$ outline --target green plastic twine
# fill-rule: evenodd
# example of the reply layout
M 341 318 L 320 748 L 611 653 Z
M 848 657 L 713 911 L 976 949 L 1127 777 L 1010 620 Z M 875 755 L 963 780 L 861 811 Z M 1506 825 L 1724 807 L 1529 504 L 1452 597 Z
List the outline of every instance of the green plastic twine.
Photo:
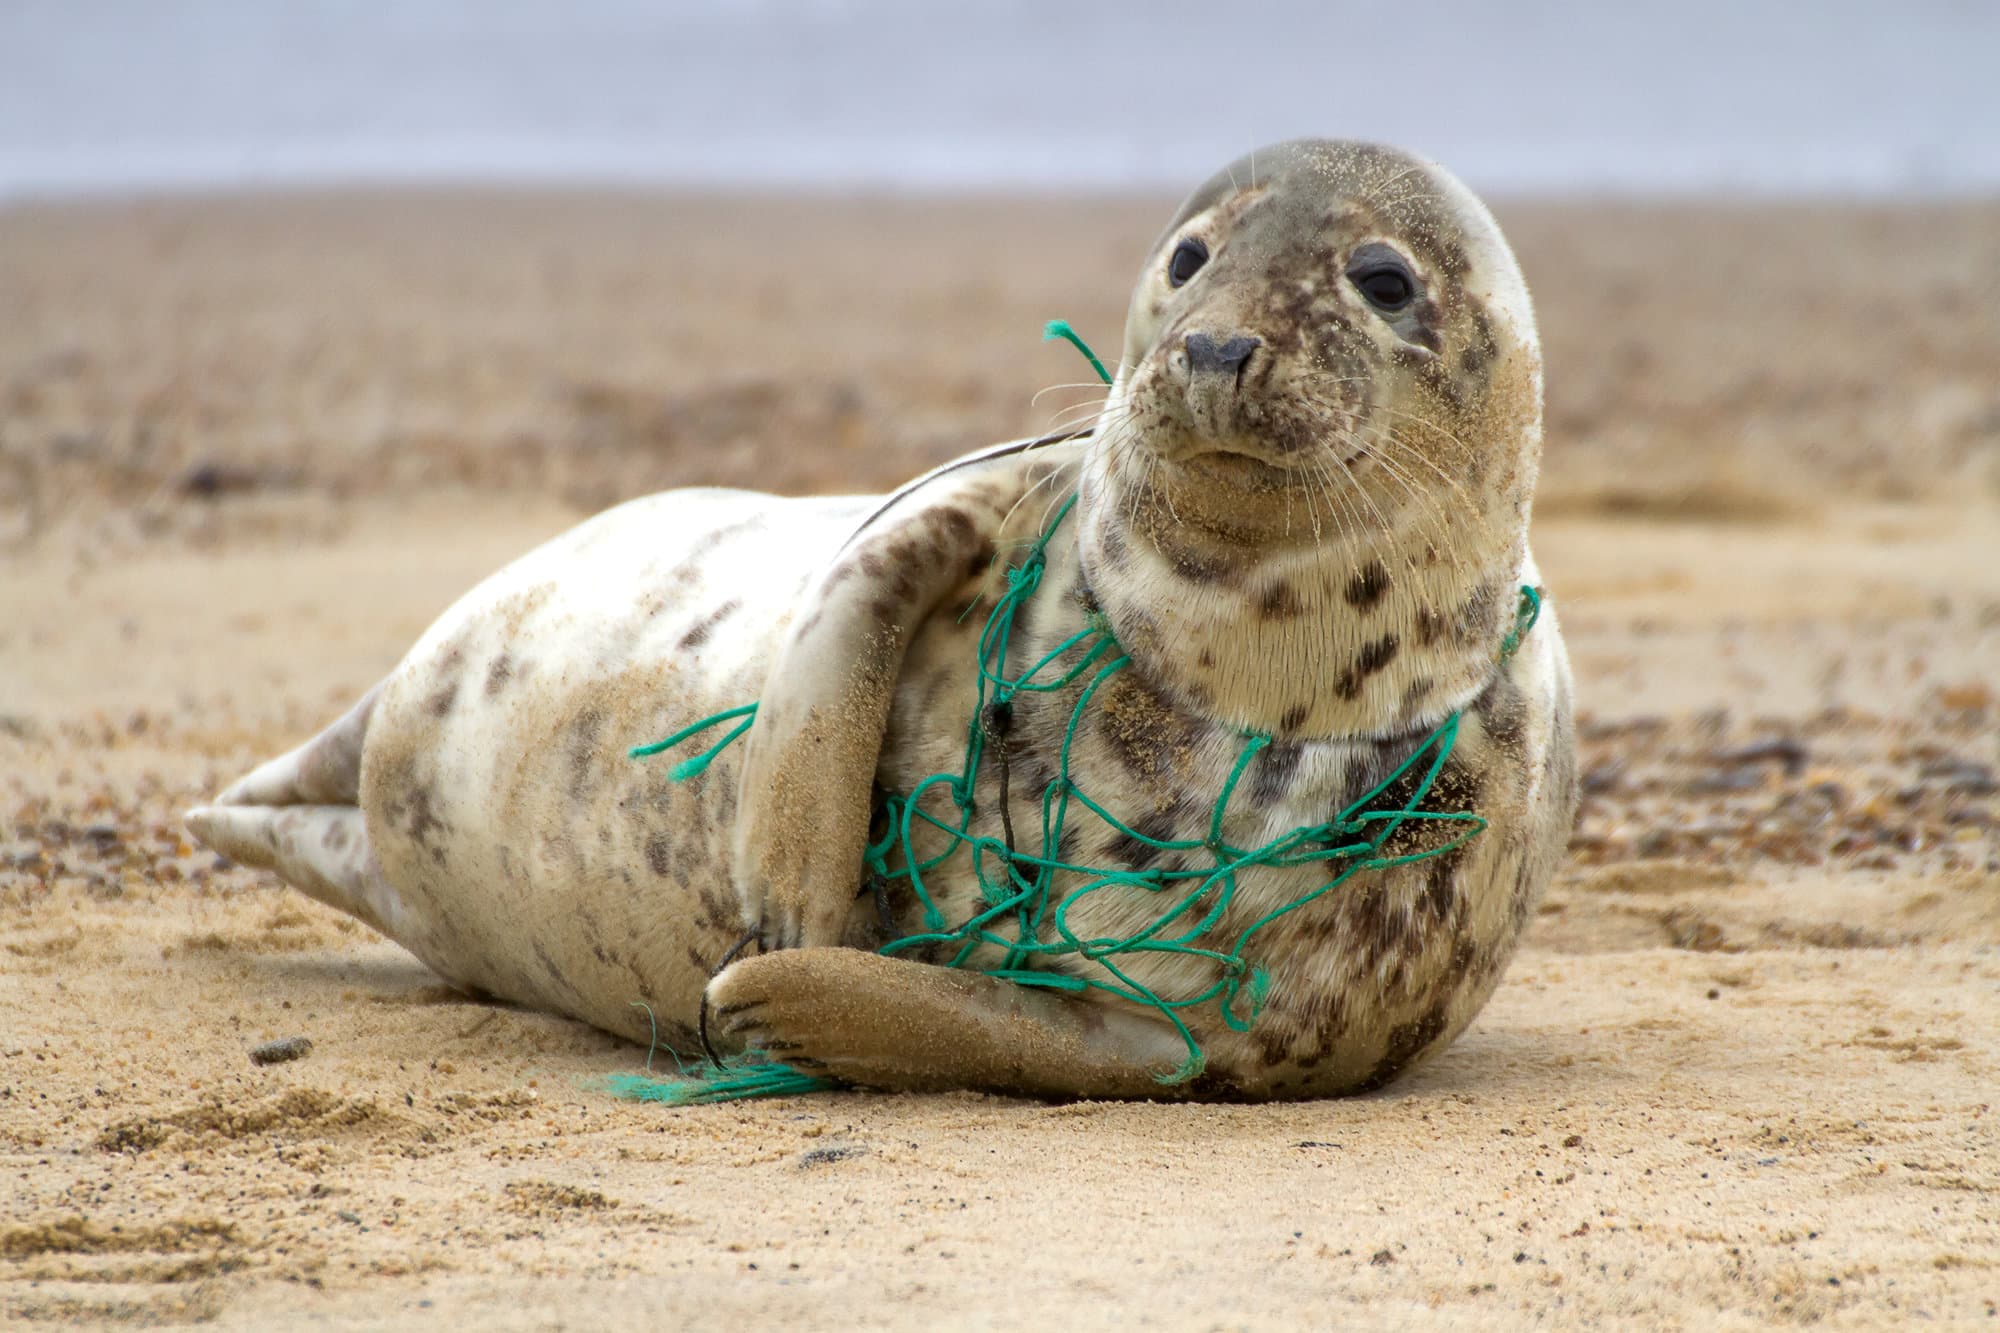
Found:
M 984 972 L 1019 984 L 1071 991 L 1101 990 L 1156 1010 L 1178 1030 L 1189 1054 L 1161 1083 L 1179 1084 L 1201 1073 L 1205 1058 L 1180 1011 L 1214 1002 L 1229 1029 L 1247 1032 L 1265 1004 L 1270 979 L 1244 955 L 1255 934 L 1367 871 L 1389 869 L 1453 852 L 1488 827 L 1479 814 L 1421 809 L 1456 742 L 1462 714 L 1456 711 L 1424 738 L 1392 773 L 1326 823 L 1295 828 L 1255 848 L 1236 847 L 1224 837 L 1225 817 L 1242 778 L 1273 736 L 1249 731 L 1199 838 L 1159 839 L 1132 828 L 1079 787 L 1069 767 L 1073 743 L 1090 702 L 1107 680 L 1130 665 L 1101 615 L 1013 677 L 1003 671 L 1018 609 L 1042 584 L 1048 543 L 1076 504 L 1072 495 L 1008 579 L 1008 585 L 981 632 L 977 648 L 978 691 L 960 770 L 929 775 L 908 792 L 885 797 L 886 834 L 864 850 L 864 867 L 873 884 L 906 888 L 920 907 L 924 929 L 883 946 L 885 956 L 928 946 L 949 952 L 948 966 L 964 966 L 984 947 L 1000 955 Z M 1058 775 L 1041 792 L 1040 848 L 1033 853 L 970 831 L 977 775 L 990 741 L 987 719 L 1007 715 L 1017 694 L 1060 692 L 1082 680 L 1061 747 Z M 821 1090 L 838 1084 L 779 1063 L 761 1061 L 698 1079 L 617 1078 L 611 1088 L 619 1096 L 682 1105 Z M 1321 862 L 1332 873 L 1320 886 L 1254 920 L 1223 948 L 1203 943 L 1237 897 L 1240 874 L 1263 867 L 1286 868 Z M 1136 870 L 1074 864 L 1058 854 L 1064 832 L 1078 809 L 1137 843 L 1207 864 Z M 1072 914 L 1087 897 L 1111 889 L 1153 895 L 1163 904 L 1143 928 L 1121 939 L 1084 935 L 1071 923 Z M 1212 969 L 1212 982 L 1189 995 L 1168 999 L 1132 976 L 1127 967 L 1141 955 L 1163 953 L 1201 960 Z M 968 849 L 980 896 L 970 918 L 950 924 L 930 891 L 925 876 Z M 657 743 L 632 749 L 635 758 L 661 752 L 729 719 L 744 718 L 721 742 L 672 770 L 674 781 L 693 777 L 755 722 L 755 703 L 712 715 Z M 1464 827 L 1438 847 L 1384 856 L 1385 843 L 1405 824 L 1429 822 Z M 1540 614 L 1539 590 L 1524 586 L 1514 621 L 1498 650 L 1502 663 L 1514 654 Z M 920 860 L 911 836 L 919 821 L 946 834 L 944 851 Z M 1406 800 L 1378 805 L 1399 780 L 1420 773 Z M 934 813 L 920 804 L 933 791 L 941 793 L 951 813 Z M 1048 328 L 1091 354 L 1066 324 L 1056 320 Z M 1057 896 L 1057 875 L 1077 876 L 1082 884 Z
M 720 752 L 748 730 L 754 722 L 760 704 L 753 702 L 705 718 L 657 742 L 633 747 L 628 752 L 628 758 L 637 759 L 645 758 L 675 747 L 691 737 L 733 718 L 742 717 L 743 721 L 707 750 L 696 756 L 679 764 L 669 772 L 671 780 L 681 782 L 704 772 Z
M 1110 384 L 1113 378 L 1102 362 L 1066 320 L 1050 320 L 1044 327 L 1044 341 L 1067 340 L 1083 354 L 1104 383 Z

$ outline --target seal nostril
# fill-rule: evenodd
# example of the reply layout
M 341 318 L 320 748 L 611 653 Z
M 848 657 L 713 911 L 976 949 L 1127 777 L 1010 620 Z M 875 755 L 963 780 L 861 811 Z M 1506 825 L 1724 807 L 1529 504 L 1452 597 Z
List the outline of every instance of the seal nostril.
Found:
M 1185 342 L 1191 372 L 1198 375 L 1204 373 L 1230 376 L 1239 381 L 1252 355 L 1261 345 L 1261 339 L 1246 335 L 1238 335 L 1221 342 L 1205 332 L 1188 334 Z

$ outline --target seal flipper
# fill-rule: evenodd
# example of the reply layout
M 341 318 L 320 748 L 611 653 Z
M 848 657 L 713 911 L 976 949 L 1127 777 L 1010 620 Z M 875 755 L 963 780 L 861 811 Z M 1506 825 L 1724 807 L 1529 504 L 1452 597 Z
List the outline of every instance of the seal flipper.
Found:
M 1062 1098 L 1181 1099 L 1213 1094 L 1194 1082 L 1165 1082 L 1190 1055 L 1174 1028 L 1133 1006 L 1102 1004 L 969 971 L 896 959 L 849 948 L 801 948 L 735 961 L 711 982 L 706 993 L 718 1032 L 740 1048 L 764 1051 L 801 1070 L 883 1090 L 928 1091 L 963 1088 Z
M 360 919 L 393 939 L 409 939 L 410 916 L 400 895 L 387 881 L 369 843 L 362 810 L 353 806 L 321 805 L 217 805 L 195 808 L 186 814 L 187 825 L 206 846 L 240 863 L 271 870 L 307 895 Z
M 224 790 L 216 799 L 217 806 L 353 805 L 358 803 L 362 752 L 368 723 L 383 686 L 378 682 L 346 714 L 303 745 L 262 764 Z
M 308 742 L 261 765 L 225 789 L 211 805 L 191 809 L 185 817 L 188 827 L 204 845 L 241 863 L 271 870 L 309 896 L 354 916 L 395 939 L 401 937 L 409 915 L 399 894 L 387 881 L 370 844 L 362 811 L 358 807 L 361 761 L 367 726 L 383 686 L 376 684 L 343 716 Z

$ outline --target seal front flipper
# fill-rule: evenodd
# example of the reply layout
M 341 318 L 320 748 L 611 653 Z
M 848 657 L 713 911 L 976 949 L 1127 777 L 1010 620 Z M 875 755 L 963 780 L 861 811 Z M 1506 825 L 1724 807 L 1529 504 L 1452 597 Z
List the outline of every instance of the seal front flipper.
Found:
M 871 787 L 905 655 L 913 634 L 972 569 L 992 562 L 996 536 L 1028 486 L 1031 471 L 1045 476 L 1051 466 L 1011 453 L 981 456 L 935 474 L 929 483 L 906 492 L 858 529 L 819 578 L 772 662 L 743 764 L 734 834 L 734 882 L 743 910 L 767 950 L 840 944 L 856 895 L 871 816 Z
M 971 1088 L 1051 1097 L 1172 1098 L 1192 1095 L 1188 1085 L 1163 1082 L 1188 1058 L 1187 1047 L 1171 1026 L 1133 1008 L 1089 1001 L 964 970 L 917 963 L 849 949 L 794 949 L 736 962 L 709 984 L 708 997 L 716 1031 L 746 1048 L 764 1051 L 803 1070 L 882 1090 L 917 1091 Z

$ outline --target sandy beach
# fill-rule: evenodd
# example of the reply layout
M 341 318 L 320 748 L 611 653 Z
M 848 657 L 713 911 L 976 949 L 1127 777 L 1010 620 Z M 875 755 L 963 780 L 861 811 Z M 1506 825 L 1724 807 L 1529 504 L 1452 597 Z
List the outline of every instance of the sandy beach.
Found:
M 2000 1304 L 2000 206 L 1495 204 L 1536 294 L 1547 358 L 1549 439 L 1533 537 L 1579 676 L 1586 797 L 1571 856 L 1490 1008 L 1446 1055 L 1372 1096 L 1279 1106 L 1052 1105 L 982 1096 L 832 1095 L 682 1111 L 617 1102 L 594 1086 L 648 1055 L 572 1022 L 467 1000 L 369 930 L 187 842 L 177 812 L 339 714 L 459 592 L 513 556 L 618 498 L 699 482 L 806 492 L 880 490 L 960 451 L 1087 413 L 1089 367 L 1039 331 L 1054 316 L 1114 349 L 1130 279 L 1172 201 L 355 193 L 0 208 L 0 1176 L 0 1313 L 59 1323 L 396 1326 L 445 1318 L 490 1329 L 697 1326 L 1294 1328 L 1360 1325 L 1989 1325 Z M 252 1047 L 301 1036 L 304 1058 L 254 1065 Z

